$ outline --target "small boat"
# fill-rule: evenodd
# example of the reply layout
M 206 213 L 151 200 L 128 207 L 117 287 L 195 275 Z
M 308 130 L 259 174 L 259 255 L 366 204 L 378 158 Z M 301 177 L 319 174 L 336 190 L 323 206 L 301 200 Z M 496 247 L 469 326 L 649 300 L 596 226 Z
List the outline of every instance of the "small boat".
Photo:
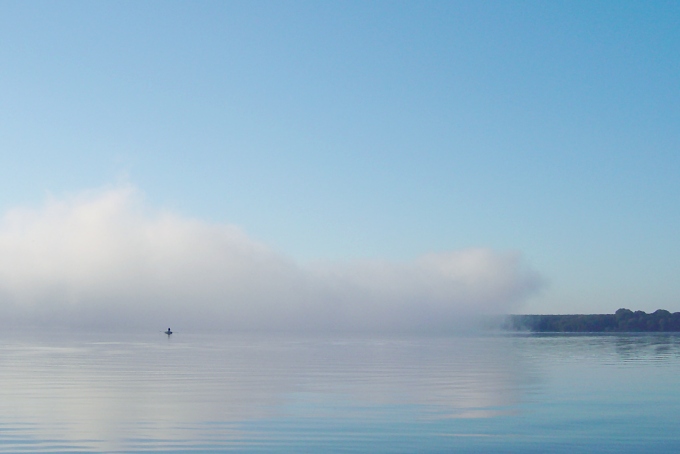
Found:
M 165 331 L 165 334 L 170 335 L 172 334 L 172 332 L 170 328 L 169 327 L 167 331 Z

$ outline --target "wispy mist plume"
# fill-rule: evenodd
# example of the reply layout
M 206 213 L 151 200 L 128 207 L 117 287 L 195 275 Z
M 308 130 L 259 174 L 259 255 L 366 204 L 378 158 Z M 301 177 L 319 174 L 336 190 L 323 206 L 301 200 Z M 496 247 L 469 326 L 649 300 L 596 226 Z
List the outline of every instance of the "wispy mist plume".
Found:
M 0 325 L 60 326 L 90 329 L 137 327 L 220 328 L 231 330 L 319 331 L 446 331 L 475 315 L 506 313 L 540 286 L 540 278 L 524 265 L 519 255 L 476 249 L 426 255 L 413 262 L 371 261 L 301 265 L 249 237 L 237 227 L 204 222 L 170 213 L 148 210 L 135 188 L 127 186 L 106 191 L 90 192 L 62 200 L 51 197 L 41 209 L 14 209 L 4 214 L 0 228 Z

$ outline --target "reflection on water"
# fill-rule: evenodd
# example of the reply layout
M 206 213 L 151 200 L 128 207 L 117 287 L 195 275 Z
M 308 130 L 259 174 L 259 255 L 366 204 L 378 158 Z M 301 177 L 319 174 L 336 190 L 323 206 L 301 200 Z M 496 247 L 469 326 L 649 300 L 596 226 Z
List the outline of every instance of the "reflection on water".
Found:
M 585 442 L 589 452 L 608 452 L 614 445 L 619 452 L 642 452 L 649 448 L 680 447 L 680 435 L 667 419 L 680 417 L 680 401 L 675 391 L 680 363 L 680 342 L 676 336 L 647 335 L 619 336 L 534 336 L 520 335 L 438 338 L 335 338 L 250 337 L 178 334 L 144 335 L 119 339 L 97 335 L 6 336 L 0 342 L 0 451 L 166 451 L 219 452 L 228 449 L 251 452 L 347 451 L 354 452 L 439 452 L 454 449 L 460 452 L 546 452 L 571 452 Z
M 653 335 L 639 335 L 619 336 L 615 338 L 616 351 L 624 361 L 665 361 L 680 357 L 680 337 L 673 334 L 655 334 Z

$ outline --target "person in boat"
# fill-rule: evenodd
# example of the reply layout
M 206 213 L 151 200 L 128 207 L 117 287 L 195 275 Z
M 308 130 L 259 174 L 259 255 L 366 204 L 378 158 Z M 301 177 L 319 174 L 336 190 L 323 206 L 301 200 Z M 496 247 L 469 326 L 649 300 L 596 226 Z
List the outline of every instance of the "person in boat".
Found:
M 164 333 L 167 334 L 169 335 L 173 333 L 172 332 L 170 328 L 168 328 L 168 330 Z

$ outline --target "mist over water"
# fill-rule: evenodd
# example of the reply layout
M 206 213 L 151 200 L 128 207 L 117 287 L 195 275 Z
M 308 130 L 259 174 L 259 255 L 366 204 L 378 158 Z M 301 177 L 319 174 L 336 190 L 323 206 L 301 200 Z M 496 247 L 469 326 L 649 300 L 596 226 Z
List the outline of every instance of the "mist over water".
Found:
M 66 198 L 50 198 L 42 208 L 17 208 L 4 214 L 0 228 L 0 324 L 7 326 L 68 327 L 88 330 L 170 326 L 186 329 L 220 329 L 267 332 L 452 332 L 481 314 L 506 314 L 541 287 L 542 279 L 524 263 L 520 254 L 481 248 L 431 253 L 407 262 L 372 260 L 300 264 L 260 243 L 235 226 L 210 223 L 147 207 L 140 193 L 130 185 L 99 191 L 89 191 Z

